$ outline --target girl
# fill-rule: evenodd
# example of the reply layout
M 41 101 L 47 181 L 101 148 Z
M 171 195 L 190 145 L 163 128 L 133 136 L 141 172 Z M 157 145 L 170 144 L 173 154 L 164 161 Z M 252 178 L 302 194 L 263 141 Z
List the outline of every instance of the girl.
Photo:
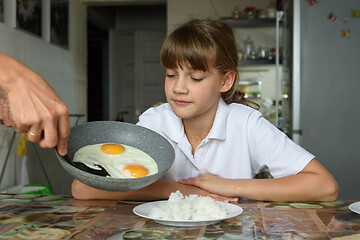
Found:
M 72 187 L 73 197 L 80 199 L 93 199 L 150 200 L 167 199 L 172 191 L 180 190 L 184 195 L 192 194 L 207 195 L 221 201 L 235 201 L 240 197 L 259 200 L 282 201 L 334 201 L 338 194 L 338 185 L 330 173 L 308 152 L 296 144 L 270 123 L 262 117 L 261 113 L 248 106 L 252 104 L 236 91 L 238 78 L 237 65 L 238 59 L 235 39 L 231 28 L 222 22 L 210 19 L 205 20 L 193 20 L 178 28 L 166 38 L 161 51 L 161 62 L 166 70 L 165 91 L 168 103 L 149 109 L 140 116 L 138 124 L 150 128 L 168 139 L 175 150 L 175 162 L 162 179 L 147 187 L 133 192 L 108 192 L 92 188 L 74 180 Z M 274 178 L 270 179 L 253 179 L 254 175 L 264 169 L 268 169 Z

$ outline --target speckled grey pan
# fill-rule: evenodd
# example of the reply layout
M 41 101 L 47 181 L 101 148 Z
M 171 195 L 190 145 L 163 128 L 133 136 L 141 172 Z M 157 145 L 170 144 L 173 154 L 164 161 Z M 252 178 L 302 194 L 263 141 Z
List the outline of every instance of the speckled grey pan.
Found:
M 57 157 L 64 168 L 70 175 L 87 185 L 103 190 L 123 192 L 137 190 L 153 183 L 163 176 L 173 163 L 175 155 L 174 150 L 170 143 L 164 137 L 153 131 L 143 127 L 128 123 L 111 121 L 98 121 L 85 123 L 71 128 L 71 133 L 68 142 L 68 147 L 67 160 L 56 152 Z M 102 143 L 113 142 L 127 145 L 135 147 L 149 154 L 158 164 L 158 173 L 153 175 L 139 178 L 124 179 L 101 176 L 84 171 L 72 165 L 72 160 L 75 153 L 78 149 L 87 145 Z

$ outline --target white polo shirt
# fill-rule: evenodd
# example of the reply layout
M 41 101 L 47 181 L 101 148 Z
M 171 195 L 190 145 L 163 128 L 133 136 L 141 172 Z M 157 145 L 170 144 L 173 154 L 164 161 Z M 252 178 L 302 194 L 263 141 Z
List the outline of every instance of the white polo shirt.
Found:
M 274 178 L 297 174 L 315 157 L 295 143 L 272 124 L 262 117 L 260 112 L 244 105 L 232 103 L 228 105 L 220 98 L 214 122 L 212 127 L 208 135 L 200 144 L 193 155 L 191 146 L 185 134 L 181 118 L 177 117 L 167 103 L 154 108 L 150 108 L 141 115 L 137 124 L 149 128 L 165 137 L 172 145 L 175 151 L 175 161 L 164 177 L 164 179 L 175 180 L 182 178 L 194 177 L 204 173 L 208 173 L 225 178 L 238 179 L 248 179 L 252 178 L 263 169 L 268 169 Z

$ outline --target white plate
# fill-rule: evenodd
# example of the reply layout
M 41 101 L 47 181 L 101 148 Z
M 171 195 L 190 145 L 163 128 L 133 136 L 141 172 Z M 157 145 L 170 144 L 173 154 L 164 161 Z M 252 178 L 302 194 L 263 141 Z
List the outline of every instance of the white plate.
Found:
M 353 203 L 349 205 L 349 209 L 354 212 L 360 214 L 360 202 L 356 202 L 354 203 Z
M 156 218 L 154 218 L 150 217 L 150 213 L 153 207 L 154 207 L 167 203 L 167 199 L 162 201 L 158 201 L 146 203 L 136 206 L 133 210 L 134 213 L 139 216 L 144 218 L 151 219 L 158 223 L 165 225 L 174 226 L 189 227 L 200 226 L 204 226 L 214 224 L 219 222 L 225 219 L 231 218 L 241 214 L 244 211 L 241 207 L 234 204 L 226 203 L 222 202 L 218 202 L 221 206 L 225 208 L 227 212 L 227 215 L 223 218 L 216 219 L 210 220 L 167 220 Z
M 118 200 L 117 202 L 128 204 L 132 204 L 136 205 L 145 203 L 147 202 L 139 201 L 132 201 Z

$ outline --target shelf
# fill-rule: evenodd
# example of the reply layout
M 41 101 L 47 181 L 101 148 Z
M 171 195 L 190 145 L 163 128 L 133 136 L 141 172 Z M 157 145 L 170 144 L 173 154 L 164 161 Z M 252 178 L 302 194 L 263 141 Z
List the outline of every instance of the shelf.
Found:
M 242 86 L 250 86 L 259 85 L 262 83 L 259 81 L 241 81 L 243 80 L 239 81 L 239 85 Z
M 224 17 L 220 19 L 222 20 L 229 24 L 230 26 L 235 27 L 274 27 L 276 24 L 276 19 L 274 18 L 268 19 L 270 18 L 259 19 L 261 18 L 248 19 L 242 18 L 236 19 L 229 17 Z
M 241 68 L 241 66 L 256 65 L 264 65 L 275 64 L 275 58 L 271 60 L 265 59 L 251 59 L 243 60 L 239 60 L 238 63 Z M 280 59 L 280 63 L 282 62 Z
M 247 99 L 261 99 L 261 94 L 257 93 L 253 93 L 249 94 L 245 94 L 244 98 L 245 97 Z
M 270 70 L 268 69 L 238 69 L 238 72 L 241 73 L 254 73 L 263 72 L 267 72 Z

